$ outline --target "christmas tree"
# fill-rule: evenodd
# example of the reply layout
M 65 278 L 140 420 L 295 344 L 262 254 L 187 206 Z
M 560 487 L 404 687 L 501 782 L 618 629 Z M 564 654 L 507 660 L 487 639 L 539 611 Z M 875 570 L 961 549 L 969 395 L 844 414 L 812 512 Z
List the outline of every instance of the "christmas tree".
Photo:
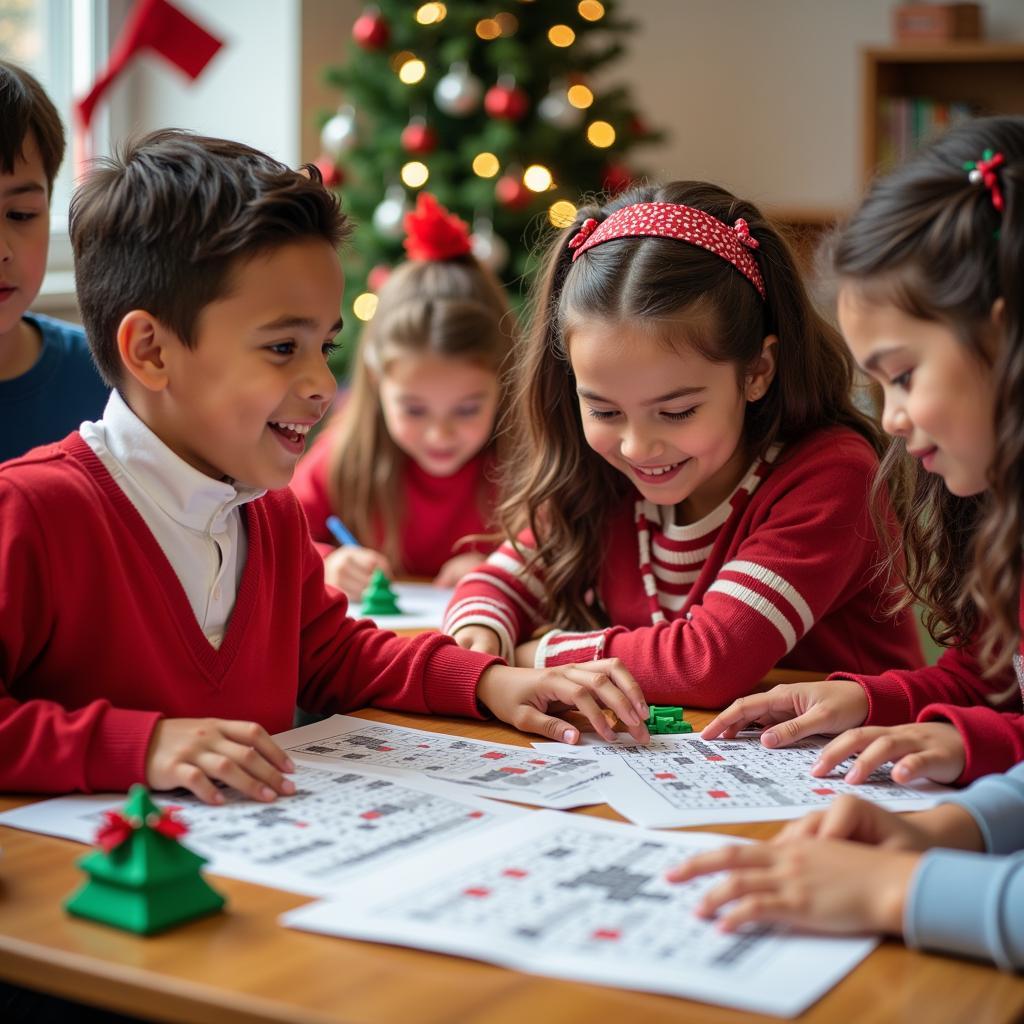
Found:
M 632 26 L 617 16 L 617 0 L 503 0 L 416 4 L 403 0 L 383 0 L 356 19 L 348 61 L 327 71 L 328 81 L 342 92 L 341 105 L 322 125 L 320 168 L 358 225 L 354 241 L 346 253 L 346 340 L 374 313 L 375 295 L 390 267 L 402 259 L 403 217 L 424 187 L 473 226 L 474 254 L 511 284 L 521 283 L 531 270 L 531 249 L 546 226 L 564 227 L 573 221 L 581 197 L 624 189 L 639 173 L 627 157 L 636 145 L 660 139 L 643 121 L 624 86 L 606 86 L 602 72 L 623 53 L 623 39 Z
M 389 581 L 381 569 L 375 569 L 368 585 L 361 597 L 361 614 L 365 616 L 392 615 L 401 614 L 401 610 L 397 602 L 397 597 L 392 589 Z

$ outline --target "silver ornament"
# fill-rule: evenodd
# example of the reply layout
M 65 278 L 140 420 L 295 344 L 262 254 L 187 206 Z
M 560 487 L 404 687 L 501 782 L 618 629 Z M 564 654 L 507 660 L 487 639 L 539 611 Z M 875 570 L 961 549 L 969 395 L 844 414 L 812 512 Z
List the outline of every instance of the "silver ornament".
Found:
M 323 125 L 320 137 L 322 150 L 328 154 L 337 161 L 355 145 L 357 140 L 357 126 L 354 106 L 344 106 Z
M 388 187 L 384 198 L 374 211 L 372 218 L 372 222 L 375 229 L 380 235 L 390 239 L 397 239 L 402 237 L 404 229 L 403 224 L 405 214 L 411 210 L 407 200 L 405 189 L 399 185 L 393 185 Z
M 451 65 L 447 74 L 440 79 L 435 87 L 434 98 L 439 109 L 450 116 L 457 117 L 465 117 L 474 112 L 480 105 L 483 89 L 481 81 L 471 74 L 467 64 L 463 62 L 456 62 Z
M 470 238 L 471 251 L 474 257 L 482 264 L 488 267 L 496 273 L 500 273 L 507 264 L 509 256 L 509 248 L 501 236 L 495 233 L 492 222 L 485 218 L 475 218 L 473 226 L 473 232 Z
M 565 130 L 570 130 L 578 127 L 583 118 L 584 112 L 571 105 L 564 89 L 557 89 L 552 91 L 543 98 L 538 105 L 538 114 L 541 119 L 554 127 Z

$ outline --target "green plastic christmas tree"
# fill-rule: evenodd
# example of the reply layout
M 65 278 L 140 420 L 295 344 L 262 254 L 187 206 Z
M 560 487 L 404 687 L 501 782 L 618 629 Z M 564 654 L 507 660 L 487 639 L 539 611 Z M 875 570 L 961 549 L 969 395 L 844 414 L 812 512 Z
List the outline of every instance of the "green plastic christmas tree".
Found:
M 363 616 L 394 615 L 401 614 L 401 610 L 398 604 L 396 596 L 387 577 L 381 569 L 375 569 L 372 575 L 370 582 L 361 597 L 361 612 Z
M 544 225 L 564 226 L 572 222 L 582 196 L 621 190 L 640 174 L 630 159 L 636 146 L 661 139 L 645 123 L 625 87 L 609 81 L 606 70 L 624 51 L 624 39 L 633 26 L 618 15 L 618 0 L 452 0 L 447 4 L 379 0 L 356 20 L 345 63 L 327 69 L 327 81 L 341 92 L 339 109 L 322 121 L 320 166 L 327 181 L 341 191 L 344 207 L 356 221 L 356 238 L 346 251 L 346 341 L 375 308 L 374 294 L 392 266 L 402 258 L 403 217 L 423 187 L 473 226 L 474 254 L 511 284 L 532 271 L 530 252 Z
M 219 910 L 226 901 L 201 878 L 200 869 L 206 860 L 179 844 L 178 837 L 187 830 L 170 811 L 160 809 L 152 801 L 144 786 L 133 786 L 122 813 L 108 812 L 95 840 L 100 847 L 77 862 L 89 876 L 88 881 L 65 903 L 68 912 L 141 934 L 151 934 L 187 920 Z

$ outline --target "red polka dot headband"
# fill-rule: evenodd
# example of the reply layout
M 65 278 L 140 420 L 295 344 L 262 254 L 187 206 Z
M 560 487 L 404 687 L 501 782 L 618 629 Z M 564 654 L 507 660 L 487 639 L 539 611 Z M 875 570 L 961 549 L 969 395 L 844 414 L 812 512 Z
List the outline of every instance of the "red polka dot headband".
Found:
M 589 217 L 567 245 L 573 252 L 573 262 L 589 249 L 604 242 L 627 237 L 656 237 L 676 239 L 700 247 L 719 256 L 731 264 L 752 283 L 763 299 L 767 298 L 763 277 L 751 251 L 759 247 L 759 242 L 751 236 L 746 220 L 739 218 L 732 227 L 717 218 L 701 210 L 680 204 L 653 202 L 633 204 L 615 211 L 601 222 Z

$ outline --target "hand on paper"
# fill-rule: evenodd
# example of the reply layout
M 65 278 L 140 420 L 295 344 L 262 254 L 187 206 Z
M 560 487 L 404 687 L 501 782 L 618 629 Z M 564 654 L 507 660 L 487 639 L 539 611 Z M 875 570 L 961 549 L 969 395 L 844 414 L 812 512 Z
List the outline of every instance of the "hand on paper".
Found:
M 374 570 L 380 568 L 390 579 L 392 575 L 389 562 L 384 555 L 371 549 L 362 547 L 342 546 L 332 551 L 324 561 L 325 582 L 345 592 L 350 599 L 357 602 L 369 583 Z
M 477 698 L 497 716 L 524 732 L 536 733 L 558 742 L 577 743 L 580 730 L 550 713 L 573 707 L 586 717 L 595 731 L 609 742 L 615 741 L 615 733 L 601 709 L 609 708 L 626 727 L 634 740 L 645 745 L 650 738 L 645 724 L 649 711 L 639 686 L 626 668 L 616 658 L 548 669 L 518 669 L 495 665 L 486 670 L 478 683 Z
M 810 839 L 728 846 L 692 857 L 667 874 L 670 882 L 682 882 L 706 874 L 728 870 L 729 874 L 706 893 L 695 910 L 703 918 L 717 917 L 719 929 L 728 933 L 750 923 L 779 923 L 827 933 L 852 933 L 876 930 L 899 935 L 909 882 L 920 854 L 903 851 L 874 848 L 856 842 Z
M 953 725 L 942 722 L 927 722 L 885 727 L 864 727 L 848 730 L 824 747 L 812 771 L 815 776 L 827 775 L 835 766 L 855 754 L 858 759 L 845 777 L 845 781 L 853 784 L 865 782 L 873 771 L 889 761 L 894 762 L 891 774 L 894 781 L 905 784 L 921 778 L 941 783 L 952 783 L 963 773 L 965 762 L 965 748 L 960 733 Z
M 956 804 L 943 804 L 925 811 L 903 814 L 898 814 L 856 797 L 843 795 L 836 798 L 825 810 L 813 812 L 798 820 L 789 822 L 772 841 L 777 844 L 807 838 L 834 840 L 845 839 L 895 850 L 922 852 L 935 846 L 978 851 L 985 849 L 982 836 L 971 814 Z
M 208 804 L 223 803 L 224 797 L 215 783 L 227 784 L 252 799 L 266 802 L 273 801 L 279 795 L 292 795 L 296 784 L 281 773 L 293 771 L 294 767 L 288 756 L 261 726 L 252 722 L 205 718 L 201 719 L 161 719 L 152 734 L 146 761 L 146 784 L 157 791 L 184 787 Z
M 823 680 L 812 682 L 779 685 L 764 693 L 757 693 L 736 700 L 705 727 L 701 734 L 704 739 L 724 738 L 731 739 L 757 721 L 769 727 L 762 733 L 761 742 L 765 747 L 784 747 L 808 736 L 819 734 L 833 735 L 859 725 L 868 717 L 868 702 L 863 689 L 858 683 L 847 680 Z

